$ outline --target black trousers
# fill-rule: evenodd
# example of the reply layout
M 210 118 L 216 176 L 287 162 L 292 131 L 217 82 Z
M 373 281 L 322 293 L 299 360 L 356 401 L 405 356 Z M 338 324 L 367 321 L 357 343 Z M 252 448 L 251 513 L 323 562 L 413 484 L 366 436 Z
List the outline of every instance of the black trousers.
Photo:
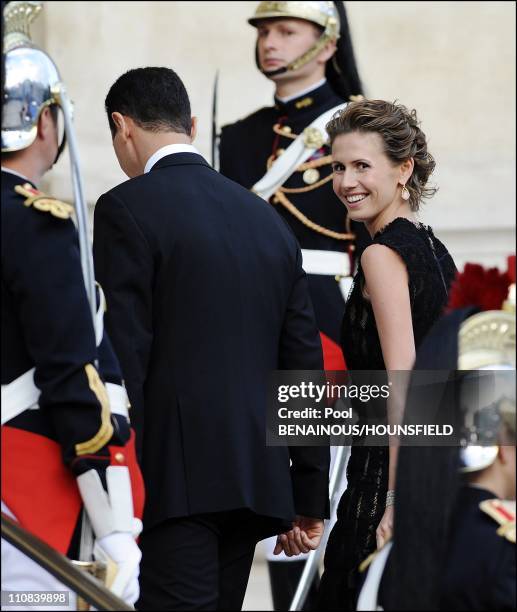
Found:
M 140 598 L 136 605 L 137 610 L 241 610 L 251 569 L 256 543 L 271 534 L 275 523 L 246 510 L 230 511 L 170 519 L 141 534 L 140 541 L 142 559 L 140 567 Z

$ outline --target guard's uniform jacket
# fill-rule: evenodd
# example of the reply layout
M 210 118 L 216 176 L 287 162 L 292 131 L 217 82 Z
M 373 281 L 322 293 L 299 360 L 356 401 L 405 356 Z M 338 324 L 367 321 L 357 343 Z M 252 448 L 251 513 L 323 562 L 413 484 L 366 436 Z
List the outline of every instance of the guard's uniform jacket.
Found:
M 495 499 L 493 493 L 481 488 L 465 487 L 460 492 L 455 520 L 452 530 L 451 541 L 441 605 L 441 610 L 515 610 L 517 606 L 516 597 L 515 504 Z
M 516 531 L 515 501 L 511 502 L 492 498 L 493 494 L 485 489 L 465 485 L 460 490 L 451 528 L 450 543 L 443 575 L 440 600 L 440 610 L 515 610 L 517 606 L 516 595 L 516 557 L 515 553 Z M 370 583 L 367 575 L 363 574 L 364 585 L 360 595 L 357 609 L 393 609 L 387 602 L 383 587 L 384 583 L 382 570 Z M 377 572 L 376 564 L 389 563 L 389 542 L 384 548 L 372 554 L 360 565 L 360 571 Z
M 301 165 L 269 200 L 291 227 L 303 251 L 304 259 L 304 268 L 308 274 L 310 291 L 318 326 L 322 336 L 325 366 L 326 370 L 338 370 L 344 368 L 344 361 L 339 345 L 341 323 L 344 310 L 344 299 L 339 283 L 339 276 L 350 276 L 353 272 L 354 241 L 346 236 L 351 232 L 356 233 L 359 248 L 363 247 L 369 239 L 363 225 L 355 223 L 349 228 L 346 219 L 346 208 L 332 191 L 332 172 L 329 146 L 324 145 L 306 162 Z M 261 109 L 242 120 L 222 128 L 220 140 L 220 172 L 249 189 L 266 173 L 270 166 L 305 128 L 323 113 L 343 102 L 326 82 L 318 88 L 286 103 L 275 99 L 275 106 Z M 308 264 L 308 250 L 344 253 L 337 271 L 332 264 L 325 274 L 313 272 Z
M 105 470 L 111 464 L 128 466 L 131 478 L 135 516 L 141 517 L 143 506 L 143 485 L 134 450 L 134 439 L 127 416 L 127 401 L 117 360 L 106 335 L 97 349 L 93 323 L 82 274 L 77 233 L 71 217 L 73 207 L 38 193 L 31 184 L 8 172 L 2 172 L 1 234 L 2 238 L 2 324 L 1 328 L 2 438 L 2 502 L 23 526 L 62 553 L 75 557 L 82 504 L 75 478 L 94 467 L 105 486 Z M 36 405 L 5 421 L 10 406 L 23 405 L 24 389 L 8 385 L 34 368 L 34 383 L 40 392 Z

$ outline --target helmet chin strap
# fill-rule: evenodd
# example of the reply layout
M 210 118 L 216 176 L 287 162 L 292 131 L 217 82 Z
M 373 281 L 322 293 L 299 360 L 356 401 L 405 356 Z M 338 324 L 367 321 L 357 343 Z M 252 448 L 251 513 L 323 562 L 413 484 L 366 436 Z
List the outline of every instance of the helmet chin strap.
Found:
M 308 51 L 289 63 L 285 66 L 272 71 L 266 71 L 259 67 L 260 71 L 268 78 L 291 71 L 297 70 L 298 69 L 305 65 L 317 56 L 323 48 L 331 39 L 326 33 L 323 33 L 312 47 L 310 47 Z M 257 63 L 259 66 L 258 58 L 257 56 Z
M 61 155 L 65 148 L 66 144 L 66 131 L 65 133 L 64 131 L 62 140 L 60 144 L 55 158 L 53 164 L 54 165 L 57 163 Z
M 271 71 L 266 71 L 262 69 L 259 70 L 268 78 L 282 74 L 288 71 L 288 67 L 284 67 Z

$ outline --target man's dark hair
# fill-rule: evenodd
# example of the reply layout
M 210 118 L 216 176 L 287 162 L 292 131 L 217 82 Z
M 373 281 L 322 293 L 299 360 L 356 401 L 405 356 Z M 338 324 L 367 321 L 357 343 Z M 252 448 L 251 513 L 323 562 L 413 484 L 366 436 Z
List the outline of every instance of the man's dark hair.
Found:
M 189 98 L 183 82 L 173 70 L 163 67 L 148 67 L 133 69 L 120 76 L 110 89 L 105 100 L 105 107 L 112 136 L 116 134 L 116 126 L 112 118 L 112 113 L 117 112 L 129 117 L 140 127 L 153 132 L 168 131 L 190 135 L 191 127 L 191 111 Z

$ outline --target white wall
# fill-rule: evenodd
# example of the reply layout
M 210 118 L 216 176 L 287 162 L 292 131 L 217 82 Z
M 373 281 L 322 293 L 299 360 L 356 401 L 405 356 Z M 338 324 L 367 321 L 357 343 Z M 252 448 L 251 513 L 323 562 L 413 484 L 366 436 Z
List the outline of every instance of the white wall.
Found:
M 437 164 L 435 182 L 441 190 L 424 208 L 421 220 L 431 224 L 453 253 L 460 265 L 467 259 L 504 267 L 506 254 L 515 250 L 515 2 L 346 2 L 357 60 L 368 96 L 400 101 L 417 109 Z M 58 65 L 76 106 L 76 122 L 88 202 L 93 205 L 100 194 L 125 179 L 111 149 L 111 140 L 103 108 L 103 100 L 111 84 L 124 71 L 135 66 L 164 65 L 175 69 L 186 83 L 194 112 L 200 119 L 197 146 L 208 159 L 210 148 L 212 88 L 215 72 L 219 69 L 219 124 L 232 121 L 271 101 L 273 88 L 254 66 L 254 29 L 245 22 L 257 6 L 256 2 L 133 2 L 91 1 L 87 2 L 45 2 L 44 15 L 34 31 Z M 60 161 L 47 185 L 56 196 L 71 198 L 67 161 Z

